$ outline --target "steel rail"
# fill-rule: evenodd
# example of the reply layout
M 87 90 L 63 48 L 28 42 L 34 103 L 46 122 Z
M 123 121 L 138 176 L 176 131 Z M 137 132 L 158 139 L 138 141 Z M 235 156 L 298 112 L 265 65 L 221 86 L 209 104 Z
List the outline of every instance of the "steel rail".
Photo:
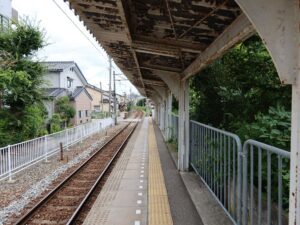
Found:
M 105 168 L 99 176 L 90 190 L 86 195 L 77 208 L 69 220 L 66 225 L 70 225 L 76 221 L 76 219 L 79 215 L 84 206 L 87 202 L 89 198 L 95 190 L 96 188 L 99 184 L 103 177 L 106 173 L 109 168 L 114 161 L 116 157 L 123 148 L 131 136 L 137 126 L 138 123 L 136 123 L 136 124 L 132 130 L 130 132 L 117 150 L 116 152 Z
M 86 160 L 74 171 L 69 175 L 51 191 L 36 204 L 24 215 L 14 224 L 18 225 L 22 225 L 27 223 L 29 219 L 33 216 L 35 212 L 48 202 L 57 192 L 63 188 L 65 184 L 73 178 L 76 174 L 80 172 L 80 170 L 84 168 L 95 156 L 100 153 L 102 149 L 103 149 L 110 143 L 126 129 L 132 123 L 129 123 L 116 134 L 108 140 L 94 153 Z M 118 148 L 117 153 L 120 151 L 130 136 L 131 135 L 128 135 L 123 143 L 121 148 Z M 103 171 L 106 171 L 109 167 L 113 161 L 114 160 L 110 160 L 109 164 L 107 165 Z M 130 133 L 131 134 L 135 129 L 137 125 L 137 122 L 136 124 Z M 74 212 L 70 220 L 74 217 L 75 218 L 76 216 Z M 81 202 L 80 206 L 77 208 L 82 207 L 83 203 Z M 105 172 L 103 174 L 103 172 L 99 175 L 102 177 Z M 96 188 L 94 186 L 93 184 L 92 188 Z M 112 157 L 115 158 L 116 154 Z M 81 211 L 79 210 L 75 209 L 77 210 L 75 211 Z M 99 177 L 97 180 L 98 181 Z M 89 192 L 91 195 L 90 191 Z M 84 199 L 85 200 L 86 196 Z

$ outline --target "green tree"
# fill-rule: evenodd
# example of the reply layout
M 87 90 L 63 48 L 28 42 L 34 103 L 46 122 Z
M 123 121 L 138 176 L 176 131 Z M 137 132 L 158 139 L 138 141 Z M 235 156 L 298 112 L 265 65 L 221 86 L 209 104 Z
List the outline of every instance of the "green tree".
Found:
M 262 42 L 258 36 L 254 36 L 231 50 L 218 60 L 209 66 L 192 79 L 191 84 L 191 117 L 196 120 L 234 132 L 238 132 L 241 128 L 241 124 L 247 124 L 255 122 L 258 115 L 268 115 L 270 107 L 277 109 L 278 106 L 284 109 L 290 109 L 291 92 L 290 87 L 281 85 L 278 75 L 274 66 L 272 60 Z M 270 140 L 266 143 L 272 144 L 274 140 Z
M 254 139 L 286 150 L 290 150 L 291 112 L 290 114 L 291 92 L 290 86 L 281 85 L 279 78 L 271 58 L 259 37 L 254 36 L 229 51 L 222 57 L 209 66 L 192 79 L 190 96 L 191 98 L 191 118 L 223 129 L 228 130 L 239 135 L 243 141 L 247 139 Z M 283 197 L 283 205 L 284 209 L 288 209 L 289 185 L 289 160 L 284 159 L 282 163 Z M 272 200 L 276 203 L 278 194 L 278 168 L 273 166 L 271 172 Z M 262 157 L 262 189 L 264 195 L 266 193 L 267 181 L 267 154 L 263 150 Z M 278 159 L 274 153 L 271 159 L 274 166 L 278 164 Z M 255 163 L 258 157 L 257 151 L 253 151 Z M 256 162 L 254 165 L 254 171 L 258 170 Z M 253 180 L 257 181 L 257 175 L 255 172 Z
M 6 32 L 1 32 L 0 35 L 0 116 L 0 145 L 10 144 L 32 138 L 45 133 L 44 126 L 45 110 L 41 103 L 42 97 L 42 91 L 41 86 L 43 82 L 42 76 L 45 68 L 37 61 L 33 60 L 37 51 L 45 46 L 43 31 L 37 26 L 27 21 L 22 21 L 18 24 L 16 24 L 14 29 L 10 29 Z
M 55 104 L 55 108 L 56 112 L 60 115 L 60 117 L 63 121 L 67 123 L 67 127 L 69 124 L 71 119 L 75 116 L 76 112 L 75 108 L 71 105 L 70 100 L 68 96 L 65 96 L 58 99 Z
M 146 104 L 146 98 L 141 98 L 143 99 L 139 99 L 136 104 L 138 106 L 145 106 Z
M 59 114 L 55 113 L 52 116 L 51 121 L 50 119 L 51 129 L 51 133 L 53 133 L 57 132 L 61 130 L 61 119 Z

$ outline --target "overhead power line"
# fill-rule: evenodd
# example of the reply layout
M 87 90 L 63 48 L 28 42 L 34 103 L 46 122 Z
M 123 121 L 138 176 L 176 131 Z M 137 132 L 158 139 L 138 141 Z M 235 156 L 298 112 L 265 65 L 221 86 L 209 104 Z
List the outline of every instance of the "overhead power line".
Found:
M 105 60 L 108 60 L 108 56 L 105 56 L 102 52 L 90 39 L 80 28 L 72 19 L 61 7 L 55 0 L 52 0 L 54 3 L 60 10 L 69 20 L 78 30 L 89 42 L 102 56 Z M 111 66 L 115 69 L 117 69 L 113 66 Z

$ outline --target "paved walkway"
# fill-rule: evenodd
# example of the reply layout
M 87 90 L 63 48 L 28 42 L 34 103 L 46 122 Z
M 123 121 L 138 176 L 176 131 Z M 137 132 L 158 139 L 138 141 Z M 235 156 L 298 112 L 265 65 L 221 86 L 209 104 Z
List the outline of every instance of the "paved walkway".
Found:
M 195 209 L 191 201 L 175 167 L 168 153 L 165 145 L 158 131 L 152 123 L 151 118 L 145 118 L 136 130 L 128 143 L 111 174 L 88 215 L 84 223 L 86 225 L 171 225 L 201 225 L 202 222 Z
M 118 161 L 111 174 L 94 204 L 84 223 L 86 225 L 138 225 L 147 224 L 147 209 L 148 203 L 147 196 L 148 174 L 148 119 L 145 119 L 138 127 L 131 138 Z
M 204 225 L 186 189 L 186 187 L 182 180 L 179 172 L 177 169 L 175 164 L 163 139 L 163 137 L 158 127 L 155 124 L 155 133 L 158 146 L 159 154 L 160 158 L 162 162 L 162 168 L 165 179 L 166 186 L 171 209 L 172 217 L 173 217 L 174 225 Z

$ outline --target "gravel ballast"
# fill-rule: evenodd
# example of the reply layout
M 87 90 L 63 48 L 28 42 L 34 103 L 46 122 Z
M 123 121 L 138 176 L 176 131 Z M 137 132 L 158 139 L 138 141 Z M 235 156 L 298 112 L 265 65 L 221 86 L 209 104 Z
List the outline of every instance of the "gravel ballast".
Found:
M 64 153 L 64 161 L 58 160 L 59 154 L 56 154 L 51 157 L 49 163 L 40 162 L 22 171 L 14 176 L 15 183 L 7 183 L 7 181 L 0 181 L 0 225 L 7 223 L 8 220 L 13 219 L 21 214 L 25 207 L 43 196 L 51 190 L 51 186 L 55 186 L 55 182 L 58 183 L 58 180 L 62 180 L 64 176 L 71 173 L 78 165 L 86 159 L 110 137 L 125 125 L 121 124 L 107 130 L 107 131 L 96 134 L 88 138 L 81 143 L 78 143 L 70 147 L 69 150 Z

